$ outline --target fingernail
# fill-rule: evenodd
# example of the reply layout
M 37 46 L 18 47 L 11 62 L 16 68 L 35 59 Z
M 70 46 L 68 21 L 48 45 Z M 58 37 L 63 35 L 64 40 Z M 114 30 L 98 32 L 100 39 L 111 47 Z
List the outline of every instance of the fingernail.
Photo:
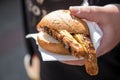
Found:
M 80 13 L 79 6 L 70 6 L 69 9 L 71 12 L 71 13 L 75 14 L 79 14 Z

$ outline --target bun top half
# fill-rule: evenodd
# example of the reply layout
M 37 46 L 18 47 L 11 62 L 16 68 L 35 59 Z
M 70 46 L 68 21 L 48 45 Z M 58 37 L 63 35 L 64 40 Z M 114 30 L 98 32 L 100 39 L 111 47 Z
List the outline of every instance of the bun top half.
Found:
M 71 15 L 69 10 L 58 10 L 51 12 L 42 18 L 40 22 L 39 22 L 37 26 L 37 30 L 40 31 L 40 28 L 43 27 L 48 27 L 52 29 L 61 30 L 66 30 L 70 33 L 78 33 L 82 34 L 89 35 L 89 30 L 87 25 L 85 21 L 72 15 Z

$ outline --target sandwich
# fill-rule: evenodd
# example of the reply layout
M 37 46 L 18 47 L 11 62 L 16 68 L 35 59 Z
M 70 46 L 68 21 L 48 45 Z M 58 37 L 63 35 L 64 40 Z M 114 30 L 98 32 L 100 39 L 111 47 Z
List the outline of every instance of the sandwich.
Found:
M 47 15 L 43 17 L 37 25 L 37 29 L 39 33 L 37 39 L 38 42 L 41 47 L 46 50 L 50 52 L 53 52 L 57 54 L 66 55 L 71 55 L 76 57 L 79 58 L 83 57 L 85 60 L 85 66 L 86 72 L 90 75 L 97 75 L 98 73 L 98 66 L 97 61 L 96 52 L 90 37 L 90 34 L 88 26 L 85 21 L 84 19 L 81 19 L 71 14 L 69 10 L 57 10 L 52 12 L 51 12 L 47 14 Z

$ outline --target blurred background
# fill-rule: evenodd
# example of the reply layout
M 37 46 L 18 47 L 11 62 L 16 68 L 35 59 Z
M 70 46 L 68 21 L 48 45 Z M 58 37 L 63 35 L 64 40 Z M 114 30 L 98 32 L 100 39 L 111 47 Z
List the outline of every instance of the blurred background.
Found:
M 24 39 L 23 25 L 21 5 L 21 0 L 0 0 L 0 80 L 29 80 L 29 79 L 26 73 L 24 66 L 24 57 L 27 51 L 26 50 Z

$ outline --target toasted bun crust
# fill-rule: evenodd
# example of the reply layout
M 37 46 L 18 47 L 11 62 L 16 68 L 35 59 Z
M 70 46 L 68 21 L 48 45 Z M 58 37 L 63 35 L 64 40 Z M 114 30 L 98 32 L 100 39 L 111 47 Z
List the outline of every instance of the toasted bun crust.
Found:
M 38 24 L 37 26 L 37 30 L 40 32 L 41 31 L 41 27 L 46 27 L 46 26 L 52 29 L 60 30 L 64 30 L 64 29 L 71 33 L 81 33 L 87 35 L 89 35 L 89 31 L 86 23 L 82 20 L 70 14 L 69 10 L 58 10 L 54 11 L 48 14 L 44 17 L 42 19 Z M 63 44 L 54 42 L 54 39 L 53 42 L 48 40 L 46 40 L 42 38 L 39 36 L 38 37 L 38 42 L 41 47 L 46 50 L 52 52 L 60 54 L 69 54 L 68 50 L 64 48 Z M 49 36 L 46 37 L 48 38 L 51 36 L 47 37 Z M 44 37 L 46 36 L 45 34 Z
M 47 27 L 56 29 L 57 30 L 63 30 L 64 29 L 71 33 L 82 33 L 88 35 L 89 35 L 89 30 L 87 26 L 86 22 L 81 19 L 78 18 L 70 14 L 69 10 L 58 10 L 54 11 L 50 13 L 44 17 L 42 19 L 38 24 L 37 26 L 37 30 L 40 31 L 40 28 L 43 27 L 47 26 Z
M 64 45 L 60 43 L 55 39 L 51 37 L 51 36 L 46 33 L 42 32 L 41 31 L 38 35 L 37 40 L 40 46 L 44 49 L 48 51 L 53 52 L 58 54 L 62 54 L 66 55 L 70 53 L 68 51 L 65 47 L 64 49 Z

